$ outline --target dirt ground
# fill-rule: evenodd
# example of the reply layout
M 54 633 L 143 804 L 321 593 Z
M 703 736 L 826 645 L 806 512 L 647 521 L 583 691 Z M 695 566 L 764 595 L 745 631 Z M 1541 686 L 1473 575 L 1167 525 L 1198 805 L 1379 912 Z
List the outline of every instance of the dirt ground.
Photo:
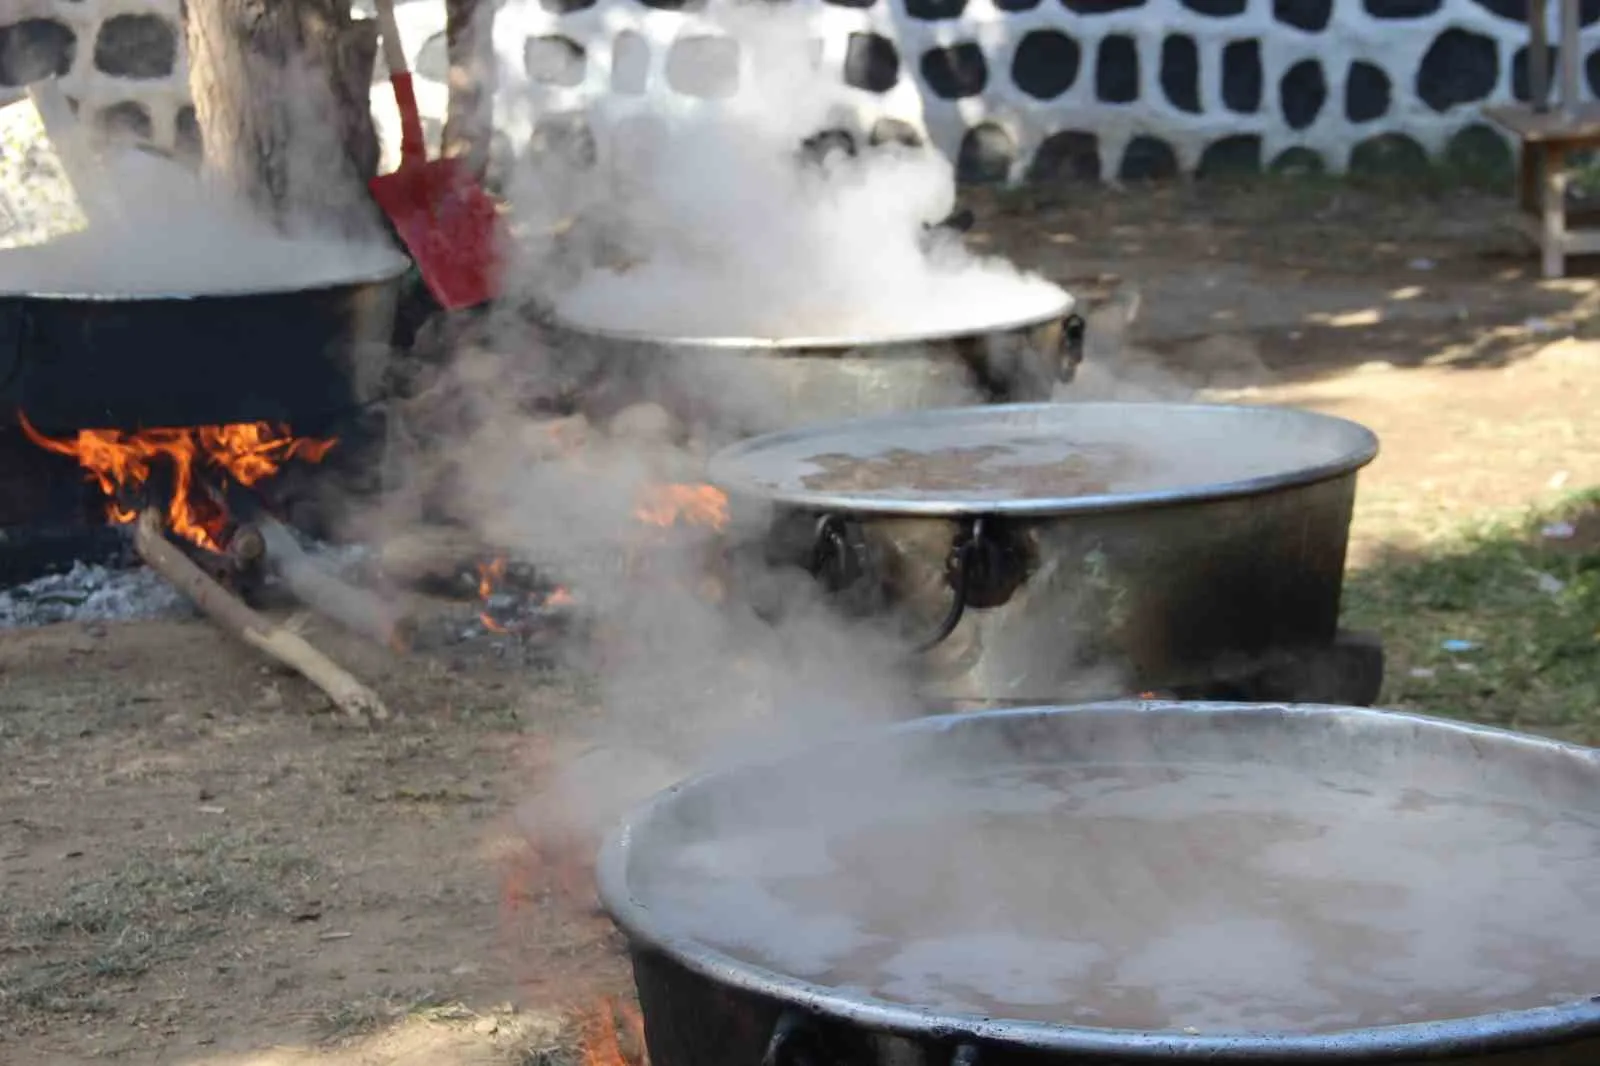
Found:
M 483 648 L 403 658 L 326 633 L 316 637 L 380 687 L 402 718 L 371 730 L 339 719 L 297 681 L 265 670 L 256 656 L 200 622 L 67 625 L 0 635 L 0 1062 L 42 1064 L 99 1061 L 221 1066 L 535 1063 L 571 1044 L 570 1009 L 629 989 L 618 941 L 596 913 L 538 892 L 512 813 L 534 788 L 541 752 L 595 711 L 578 680 L 498 658 Z M 1506 204 L 1477 196 L 1387 197 L 1330 185 L 1264 185 L 1004 196 L 980 203 L 979 244 L 1050 272 L 1097 301 L 1085 389 L 1173 391 L 1204 385 L 1214 396 L 1301 404 L 1363 420 L 1383 437 L 1383 454 L 1363 478 L 1353 562 L 1467 516 L 1521 507 L 1600 480 L 1600 344 L 1588 342 L 1600 296 L 1594 281 L 1538 282 L 1531 255 L 1497 228 Z

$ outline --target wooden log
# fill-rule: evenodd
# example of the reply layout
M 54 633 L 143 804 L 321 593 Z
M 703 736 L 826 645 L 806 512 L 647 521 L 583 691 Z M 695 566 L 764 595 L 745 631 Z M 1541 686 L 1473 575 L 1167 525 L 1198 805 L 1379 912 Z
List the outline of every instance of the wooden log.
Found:
M 165 538 L 163 515 L 157 508 L 143 510 L 135 526 L 134 545 L 144 561 L 190 600 L 205 615 L 235 637 L 274 660 L 300 674 L 326 694 L 342 710 L 356 719 L 388 719 L 389 712 L 377 695 L 298 634 L 261 616 L 207 575 Z
M 411 636 L 409 621 L 401 608 L 370 591 L 344 582 L 316 562 L 303 551 L 293 533 L 275 518 L 263 512 L 253 517 L 253 524 L 263 540 L 267 568 L 279 577 L 297 600 L 352 632 L 400 651 L 409 648 Z

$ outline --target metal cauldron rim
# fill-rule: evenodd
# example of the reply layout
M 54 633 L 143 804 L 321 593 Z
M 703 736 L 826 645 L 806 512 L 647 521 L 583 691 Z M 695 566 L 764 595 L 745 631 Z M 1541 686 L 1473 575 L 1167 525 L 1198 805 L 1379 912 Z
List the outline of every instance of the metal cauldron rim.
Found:
M 934 409 L 810 424 L 746 439 L 713 454 L 708 463 L 708 480 L 726 491 L 788 506 L 853 514 L 939 517 L 971 514 L 1042 517 L 1122 511 L 1250 496 L 1322 482 L 1360 470 L 1375 459 L 1380 448 L 1376 434 L 1365 425 L 1336 416 L 1289 406 L 1131 401 L 1081 401 L 985 405 Z M 942 419 L 958 420 L 1001 411 L 1018 414 L 1091 407 L 1101 410 L 1213 412 L 1217 415 L 1270 412 L 1335 427 L 1352 439 L 1344 454 L 1326 462 L 1271 475 L 1171 489 L 1073 496 L 971 501 L 930 497 L 867 500 L 845 493 L 783 491 L 757 487 L 727 472 L 732 461 L 758 448 L 816 436 L 853 424 L 935 423 Z
M 660 952 L 692 972 L 723 985 L 817 1015 L 873 1030 L 948 1043 L 994 1043 L 1053 1053 L 1114 1056 L 1117 1060 L 1258 1062 L 1367 1063 L 1506 1051 L 1549 1044 L 1552 1040 L 1600 1036 L 1600 995 L 1567 1004 L 1454 1019 L 1314 1034 L 1250 1033 L 1211 1035 L 1096 1028 L 1001 1019 L 915 1007 L 815 984 L 736 959 L 691 938 L 676 936 L 655 924 L 649 907 L 631 894 L 627 872 L 632 837 L 680 794 L 722 777 L 728 770 L 713 770 L 674 785 L 646 801 L 606 837 L 596 868 L 600 901 L 634 948 Z M 1325 705 L 1162 701 L 1109 701 L 1067 706 L 1039 706 L 928 717 L 900 723 L 873 734 L 938 733 L 980 719 L 1020 719 L 1067 714 L 1236 714 L 1247 712 L 1306 718 L 1326 715 L 1383 722 L 1392 727 L 1405 723 L 1597 761 L 1599 750 L 1490 727 L 1410 713 Z M 787 751 L 766 762 L 784 764 L 806 752 Z
M 314 284 L 300 284 L 286 283 L 268 286 L 240 287 L 221 287 L 189 292 L 75 292 L 67 290 L 0 290 L 0 300 L 22 300 L 99 303 L 104 304 L 231 299 L 325 291 L 391 282 L 403 276 L 413 265 L 411 258 L 391 250 L 385 257 L 388 261 L 387 265 L 367 271 L 334 278 L 325 278 Z
M 863 348 L 939 343 L 1013 332 L 1047 324 L 1070 315 L 1076 306 L 1076 297 L 1061 289 L 1060 298 L 1052 308 L 1020 319 L 988 323 L 957 330 L 904 332 L 898 334 L 769 337 L 660 335 L 642 331 L 611 328 L 577 322 L 555 314 L 553 320 L 555 325 L 574 334 L 608 340 L 672 348 L 787 351 L 798 350 L 827 350 L 842 351 Z

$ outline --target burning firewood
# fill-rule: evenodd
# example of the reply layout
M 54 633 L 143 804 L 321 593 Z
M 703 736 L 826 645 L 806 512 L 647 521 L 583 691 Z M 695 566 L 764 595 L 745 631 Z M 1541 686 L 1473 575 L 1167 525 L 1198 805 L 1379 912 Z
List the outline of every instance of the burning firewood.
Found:
M 134 539 L 136 550 L 144 561 L 195 604 L 202 612 L 238 639 L 305 677 L 327 695 L 334 704 L 356 719 L 387 720 L 389 711 L 376 694 L 292 630 L 268 620 L 226 590 L 166 539 L 162 510 L 148 507 L 137 518 Z

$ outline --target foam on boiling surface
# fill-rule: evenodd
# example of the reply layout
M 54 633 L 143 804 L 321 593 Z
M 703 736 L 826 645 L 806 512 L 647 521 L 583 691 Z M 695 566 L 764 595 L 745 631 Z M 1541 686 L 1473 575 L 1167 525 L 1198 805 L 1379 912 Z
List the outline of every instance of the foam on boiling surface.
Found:
M 923 786 L 855 800 L 875 808 L 872 818 L 835 816 L 848 802 L 807 826 L 729 837 L 683 849 L 658 867 L 638 871 L 640 897 L 678 931 L 780 973 L 934 1009 L 1113 1028 L 1314 1032 L 1458 1017 L 1572 1001 L 1600 991 L 1600 824 L 1471 794 L 1377 787 L 1360 778 L 1310 780 L 1293 771 L 1253 767 L 1084 767 L 999 773 L 938 790 Z

